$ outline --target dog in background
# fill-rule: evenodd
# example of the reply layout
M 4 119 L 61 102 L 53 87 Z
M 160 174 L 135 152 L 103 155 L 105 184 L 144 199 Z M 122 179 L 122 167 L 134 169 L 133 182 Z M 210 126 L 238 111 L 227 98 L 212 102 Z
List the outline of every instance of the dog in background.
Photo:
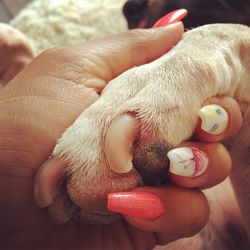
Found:
M 123 11 L 128 23 L 128 27 L 131 29 L 136 28 L 147 28 L 152 27 L 154 23 L 166 14 L 174 10 L 183 8 L 189 10 L 189 15 L 182 21 L 187 29 L 192 28 L 203 25 L 213 23 L 236 23 L 241 24 L 250 25 L 250 4 L 249 0 L 237 0 L 239 1 L 231 0 L 191 0 L 187 1 L 183 0 L 128 0 L 124 6 Z

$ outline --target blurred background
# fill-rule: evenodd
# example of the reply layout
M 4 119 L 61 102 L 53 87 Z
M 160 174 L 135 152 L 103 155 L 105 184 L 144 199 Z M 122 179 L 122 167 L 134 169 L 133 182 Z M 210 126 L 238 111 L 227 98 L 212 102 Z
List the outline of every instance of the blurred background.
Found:
M 32 0 L 0 0 L 0 22 L 6 23 L 16 15 L 25 5 L 31 1 Z

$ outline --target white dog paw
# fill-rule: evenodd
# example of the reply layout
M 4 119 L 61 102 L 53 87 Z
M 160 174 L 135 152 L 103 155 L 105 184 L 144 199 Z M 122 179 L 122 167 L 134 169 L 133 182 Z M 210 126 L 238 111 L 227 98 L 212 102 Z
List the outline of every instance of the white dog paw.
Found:
M 215 95 L 232 94 L 237 90 L 237 85 L 244 84 L 244 79 L 238 57 L 236 56 L 241 39 L 236 38 L 233 44 L 231 38 L 235 31 L 234 25 L 211 25 L 187 33 L 182 41 L 169 53 L 152 63 L 131 69 L 109 83 L 102 93 L 100 98 L 80 115 L 73 125 L 67 129 L 58 142 L 51 157 L 38 172 L 35 183 L 35 197 L 39 206 L 44 207 L 50 206 L 51 214 L 58 215 L 56 219 L 64 222 L 70 218 L 83 218 L 92 222 L 104 222 L 111 221 L 115 216 L 106 209 L 107 196 L 110 192 L 125 191 L 130 190 L 139 185 L 158 185 L 166 181 L 169 162 L 167 155 L 168 151 L 190 137 L 196 125 L 199 110 L 206 99 Z M 237 26 L 236 29 L 244 34 L 248 33 L 248 28 Z M 61 204 L 71 204 L 66 206 Z
M 51 157 L 39 171 L 36 178 L 35 195 L 39 207 L 53 206 L 52 214 L 57 214 L 62 222 L 71 217 L 84 217 L 85 220 L 106 222 L 108 217 L 111 221 L 114 215 L 107 211 L 106 206 L 108 193 L 113 192 L 130 190 L 140 185 L 158 185 L 167 179 L 169 161 L 167 155 L 169 150 L 191 135 L 196 123 L 197 113 L 200 107 L 198 102 L 189 102 L 183 103 L 187 98 L 181 94 L 174 94 L 175 89 L 170 90 L 163 81 L 156 82 L 156 78 L 152 73 L 152 67 L 162 67 L 162 63 L 132 69 L 109 83 L 99 99 L 79 116 L 72 126 L 68 128 L 58 142 Z M 62 206 L 57 204 L 62 203 L 62 199 L 67 203 L 73 204 L 80 209 L 72 209 L 72 206 L 64 206 L 65 212 L 62 217 Z M 57 192 L 58 186 L 68 198 L 62 196 L 62 191 Z M 58 202 L 58 196 L 64 197 Z M 55 211 L 60 207 L 60 213 Z

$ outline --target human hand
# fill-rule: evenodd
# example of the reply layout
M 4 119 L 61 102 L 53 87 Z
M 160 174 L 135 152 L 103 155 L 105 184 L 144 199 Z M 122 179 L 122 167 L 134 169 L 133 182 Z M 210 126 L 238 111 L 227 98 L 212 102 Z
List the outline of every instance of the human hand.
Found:
M 2 90 L 0 107 L 1 115 L 0 122 L 1 149 L 0 153 L 1 187 L 0 203 L 2 247 L 31 248 L 54 248 L 115 249 L 152 248 L 156 244 L 165 244 L 178 238 L 192 235 L 200 230 L 207 220 L 209 212 L 207 201 L 200 191 L 173 187 L 163 187 L 159 188 L 143 187 L 138 190 L 156 193 L 167 206 L 166 211 L 157 220 L 145 220 L 126 216 L 124 220 L 106 226 L 88 225 L 82 225 L 72 222 L 62 225 L 54 225 L 49 216 L 47 210 L 37 208 L 33 199 L 32 188 L 35 175 L 39 167 L 49 156 L 57 140 L 66 128 L 70 126 L 82 111 L 98 99 L 99 94 L 108 82 L 129 68 L 152 61 L 168 51 L 181 37 L 184 28 L 180 25 L 167 28 L 135 31 L 99 40 L 85 45 L 61 48 L 49 50 L 38 57 L 17 77 Z M 210 163 L 205 175 L 192 179 L 185 177 L 171 177 L 177 184 L 184 187 L 201 188 L 214 185 L 222 180 L 228 175 L 230 168 L 230 160 L 228 152 L 218 143 L 211 145 L 199 144 L 200 148 L 207 154 Z M 229 109 L 230 124 L 239 120 L 237 103 L 228 103 L 236 109 Z M 225 138 L 235 132 L 238 128 L 229 126 L 226 133 L 217 140 Z M 191 216 L 189 212 L 194 206 L 197 212 Z M 200 140 L 209 141 L 206 136 L 201 135 Z M 223 163 L 223 168 L 216 168 L 218 163 Z M 185 208 L 179 203 L 187 200 Z M 199 145 L 191 142 L 185 145 Z M 215 158 L 222 160 L 215 162 Z

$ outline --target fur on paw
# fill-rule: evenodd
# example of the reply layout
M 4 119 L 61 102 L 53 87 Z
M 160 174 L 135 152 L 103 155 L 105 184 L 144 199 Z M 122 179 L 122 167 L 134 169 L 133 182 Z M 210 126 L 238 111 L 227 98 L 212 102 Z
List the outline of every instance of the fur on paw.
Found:
M 72 125 L 67 129 L 59 140 L 50 159 L 39 169 L 35 182 L 34 194 L 38 205 L 42 207 L 48 207 L 53 217 L 59 222 L 65 222 L 71 218 L 80 219 L 90 222 L 99 222 L 104 223 L 112 221 L 118 217 L 106 210 L 107 196 L 110 192 L 125 191 L 130 190 L 140 185 L 158 185 L 167 181 L 168 160 L 167 155 L 168 151 L 190 137 L 195 127 L 198 117 L 198 112 L 205 100 L 216 95 L 238 95 L 237 88 L 248 86 L 243 68 L 245 60 L 238 52 L 248 49 L 249 39 L 249 28 L 238 25 L 222 25 L 218 24 L 203 27 L 187 32 L 181 42 L 171 51 L 154 62 L 128 70 L 108 84 L 97 101 L 84 111 Z M 242 47 L 243 39 L 246 46 Z
M 73 125 L 68 128 L 58 142 L 51 158 L 40 169 L 37 175 L 35 197 L 39 197 L 37 203 L 42 207 L 49 207 L 50 212 L 57 221 L 63 222 L 72 217 L 91 222 L 100 222 L 104 223 L 113 221 L 118 216 L 106 210 L 107 202 L 107 195 L 112 192 L 130 190 L 141 185 L 158 185 L 167 180 L 168 163 L 167 152 L 182 141 L 190 137 L 196 124 L 197 113 L 203 100 L 195 97 L 195 91 L 191 103 L 182 90 L 170 89 L 165 81 L 168 77 L 167 73 L 160 79 L 151 72 L 160 69 L 165 64 L 164 60 L 153 64 L 131 69 L 109 83 L 102 93 L 100 98 L 80 115 Z M 55 190 L 59 190 L 58 194 Z

